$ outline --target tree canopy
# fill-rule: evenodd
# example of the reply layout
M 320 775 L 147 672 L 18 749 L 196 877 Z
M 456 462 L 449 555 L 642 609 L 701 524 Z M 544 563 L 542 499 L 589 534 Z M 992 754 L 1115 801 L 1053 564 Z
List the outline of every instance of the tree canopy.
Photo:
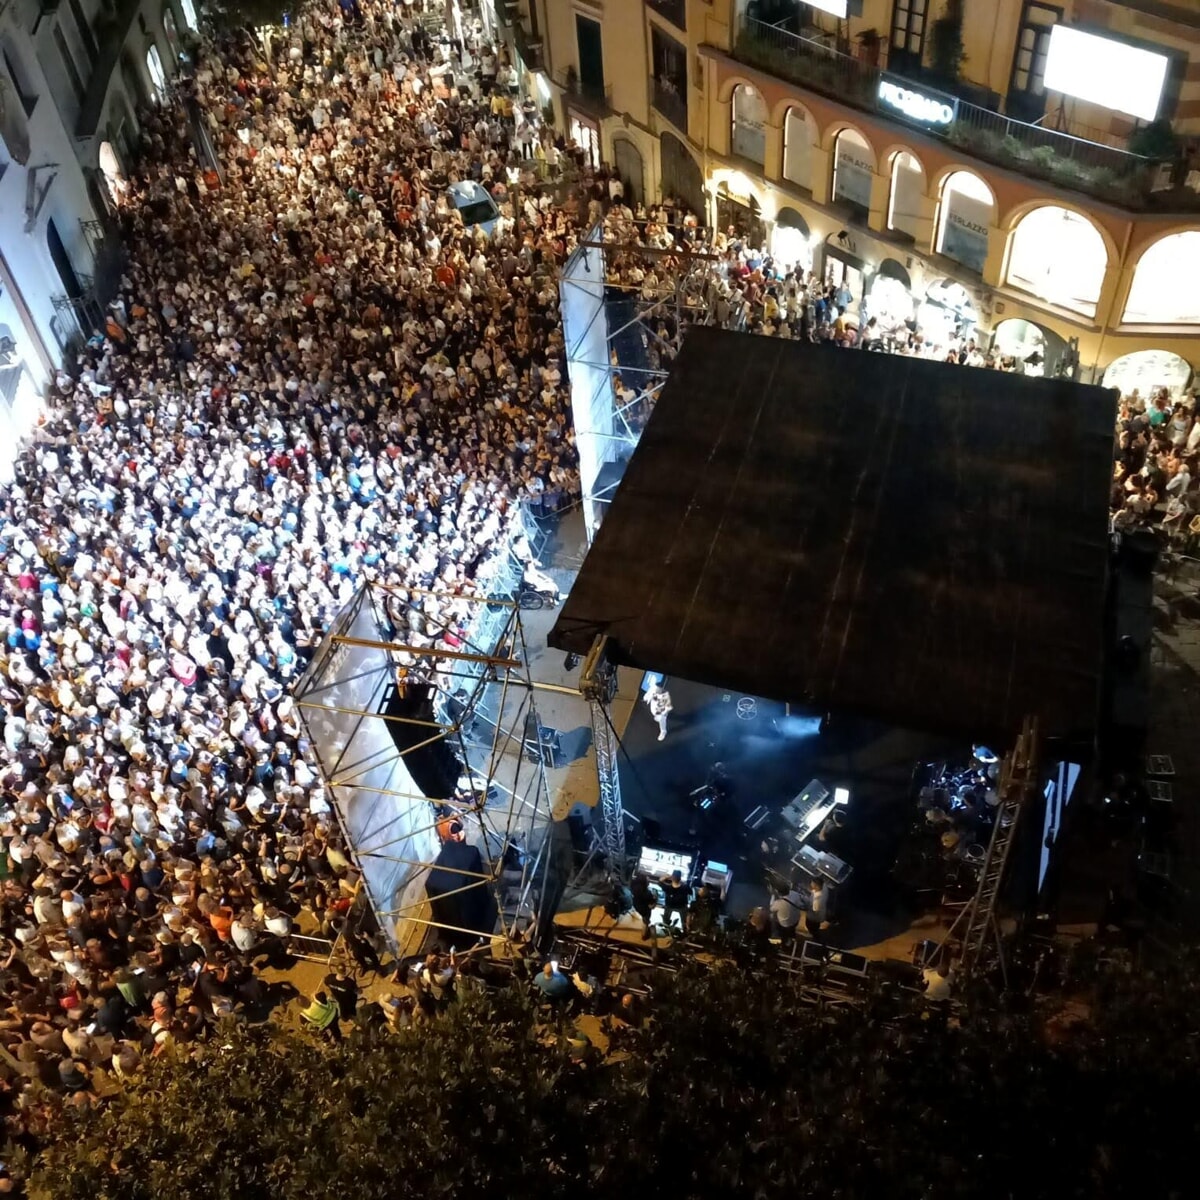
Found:
M 1084 1021 L 1065 1027 L 1037 1011 L 985 1005 L 957 1016 L 930 1006 L 910 1012 L 881 997 L 861 1009 L 821 1009 L 802 1003 L 787 983 L 734 970 L 683 973 L 664 985 L 643 1028 L 612 1028 L 607 1054 L 578 1057 L 528 998 L 517 989 L 465 997 L 432 1023 L 402 1032 L 360 1031 L 337 1047 L 271 1028 L 235 1028 L 188 1060 L 153 1062 L 139 1081 L 104 1107 L 64 1112 L 59 1134 L 40 1151 L 30 1193 L 62 1200 L 314 1200 L 319 1197 L 548 1196 L 716 1195 L 858 1197 L 1104 1197 L 1191 1192 L 1189 1152 L 1197 1134 L 1197 976 L 1190 960 L 1165 974 L 1110 981 Z

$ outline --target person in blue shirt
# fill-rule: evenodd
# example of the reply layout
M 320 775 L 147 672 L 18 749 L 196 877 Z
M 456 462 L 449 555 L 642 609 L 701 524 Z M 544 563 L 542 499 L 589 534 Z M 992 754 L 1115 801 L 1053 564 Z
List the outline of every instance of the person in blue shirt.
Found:
M 541 973 L 535 977 L 534 984 L 546 997 L 552 1000 L 564 999 L 574 994 L 575 988 L 570 978 L 558 971 L 556 963 L 547 962 Z

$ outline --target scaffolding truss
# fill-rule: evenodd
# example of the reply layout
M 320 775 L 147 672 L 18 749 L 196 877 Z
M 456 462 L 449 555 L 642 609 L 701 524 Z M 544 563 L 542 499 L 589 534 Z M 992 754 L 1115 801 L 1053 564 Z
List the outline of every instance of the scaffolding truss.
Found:
M 659 249 L 637 240 L 636 228 L 604 237 L 603 226 L 597 223 L 575 249 L 560 273 L 559 290 L 581 477 L 585 523 L 590 542 L 619 483 L 626 464 L 651 413 L 677 351 L 679 332 L 688 324 L 712 321 L 723 281 L 720 256 L 698 250 Z M 736 328 L 736 318 L 722 323 Z
M 539 725 L 519 608 L 509 591 L 490 596 L 470 596 L 369 583 L 360 589 L 332 624 L 295 689 L 297 705 L 341 830 L 380 928 L 397 954 L 418 952 L 433 928 L 468 937 L 491 933 L 509 939 L 526 928 L 536 911 L 549 854 L 549 795 L 542 758 L 525 734 Z M 461 883 L 438 899 L 483 888 L 494 898 L 496 919 L 493 929 L 466 928 L 434 920 L 425 885 L 433 869 L 460 877 Z M 481 869 L 469 870 L 438 864 L 448 823 L 461 821 L 466 842 L 480 851 Z M 413 780 L 416 754 L 452 767 L 458 782 L 443 795 L 430 795 Z

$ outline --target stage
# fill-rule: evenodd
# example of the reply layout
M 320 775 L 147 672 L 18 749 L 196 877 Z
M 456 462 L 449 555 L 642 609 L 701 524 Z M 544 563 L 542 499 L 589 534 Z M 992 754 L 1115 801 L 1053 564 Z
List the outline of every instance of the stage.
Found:
M 630 839 L 688 851 L 729 865 L 734 875 L 725 912 L 737 920 L 769 900 L 760 835 L 745 830 L 744 817 L 761 804 L 778 813 L 812 779 L 851 790 L 839 852 L 853 867 L 852 877 L 840 887 L 837 943 L 848 948 L 871 945 L 904 933 L 922 913 L 892 878 L 893 865 L 916 812 L 912 788 L 913 767 L 921 761 L 970 751 L 963 743 L 893 728 L 850 717 L 835 719 L 820 733 L 818 714 L 787 713 L 784 705 L 675 678 L 666 680 L 673 704 L 666 740 L 658 742 L 658 727 L 644 704 L 638 704 L 621 738 L 620 772 L 623 803 L 636 822 Z M 730 800 L 707 813 L 697 812 L 690 792 L 704 784 L 715 761 L 723 763 L 730 783 Z

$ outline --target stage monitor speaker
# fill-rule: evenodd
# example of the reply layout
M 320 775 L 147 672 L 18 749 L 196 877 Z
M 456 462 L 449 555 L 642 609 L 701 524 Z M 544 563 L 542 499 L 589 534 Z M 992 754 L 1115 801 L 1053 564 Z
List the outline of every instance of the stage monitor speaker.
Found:
M 558 731 L 538 724 L 533 714 L 528 712 L 525 721 L 525 727 L 522 745 L 525 756 L 530 762 L 539 762 L 548 767 L 554 767 L 560 764 L 562 753 Z
M 413 780 L 427 797 L 443 800 L 454 795 L 463 766 L 451 745 L 445 737 L 433 737 L 439 731 L 433 726 L 437 719 L 433 708 L 432 689 L 425 685 L 408 686 L 403 695 L 398 687 L 392 686 L 386 693 L 381 714 L 389 718 L 387 724 L 394 744 L 404 756 L 406 766 Z

